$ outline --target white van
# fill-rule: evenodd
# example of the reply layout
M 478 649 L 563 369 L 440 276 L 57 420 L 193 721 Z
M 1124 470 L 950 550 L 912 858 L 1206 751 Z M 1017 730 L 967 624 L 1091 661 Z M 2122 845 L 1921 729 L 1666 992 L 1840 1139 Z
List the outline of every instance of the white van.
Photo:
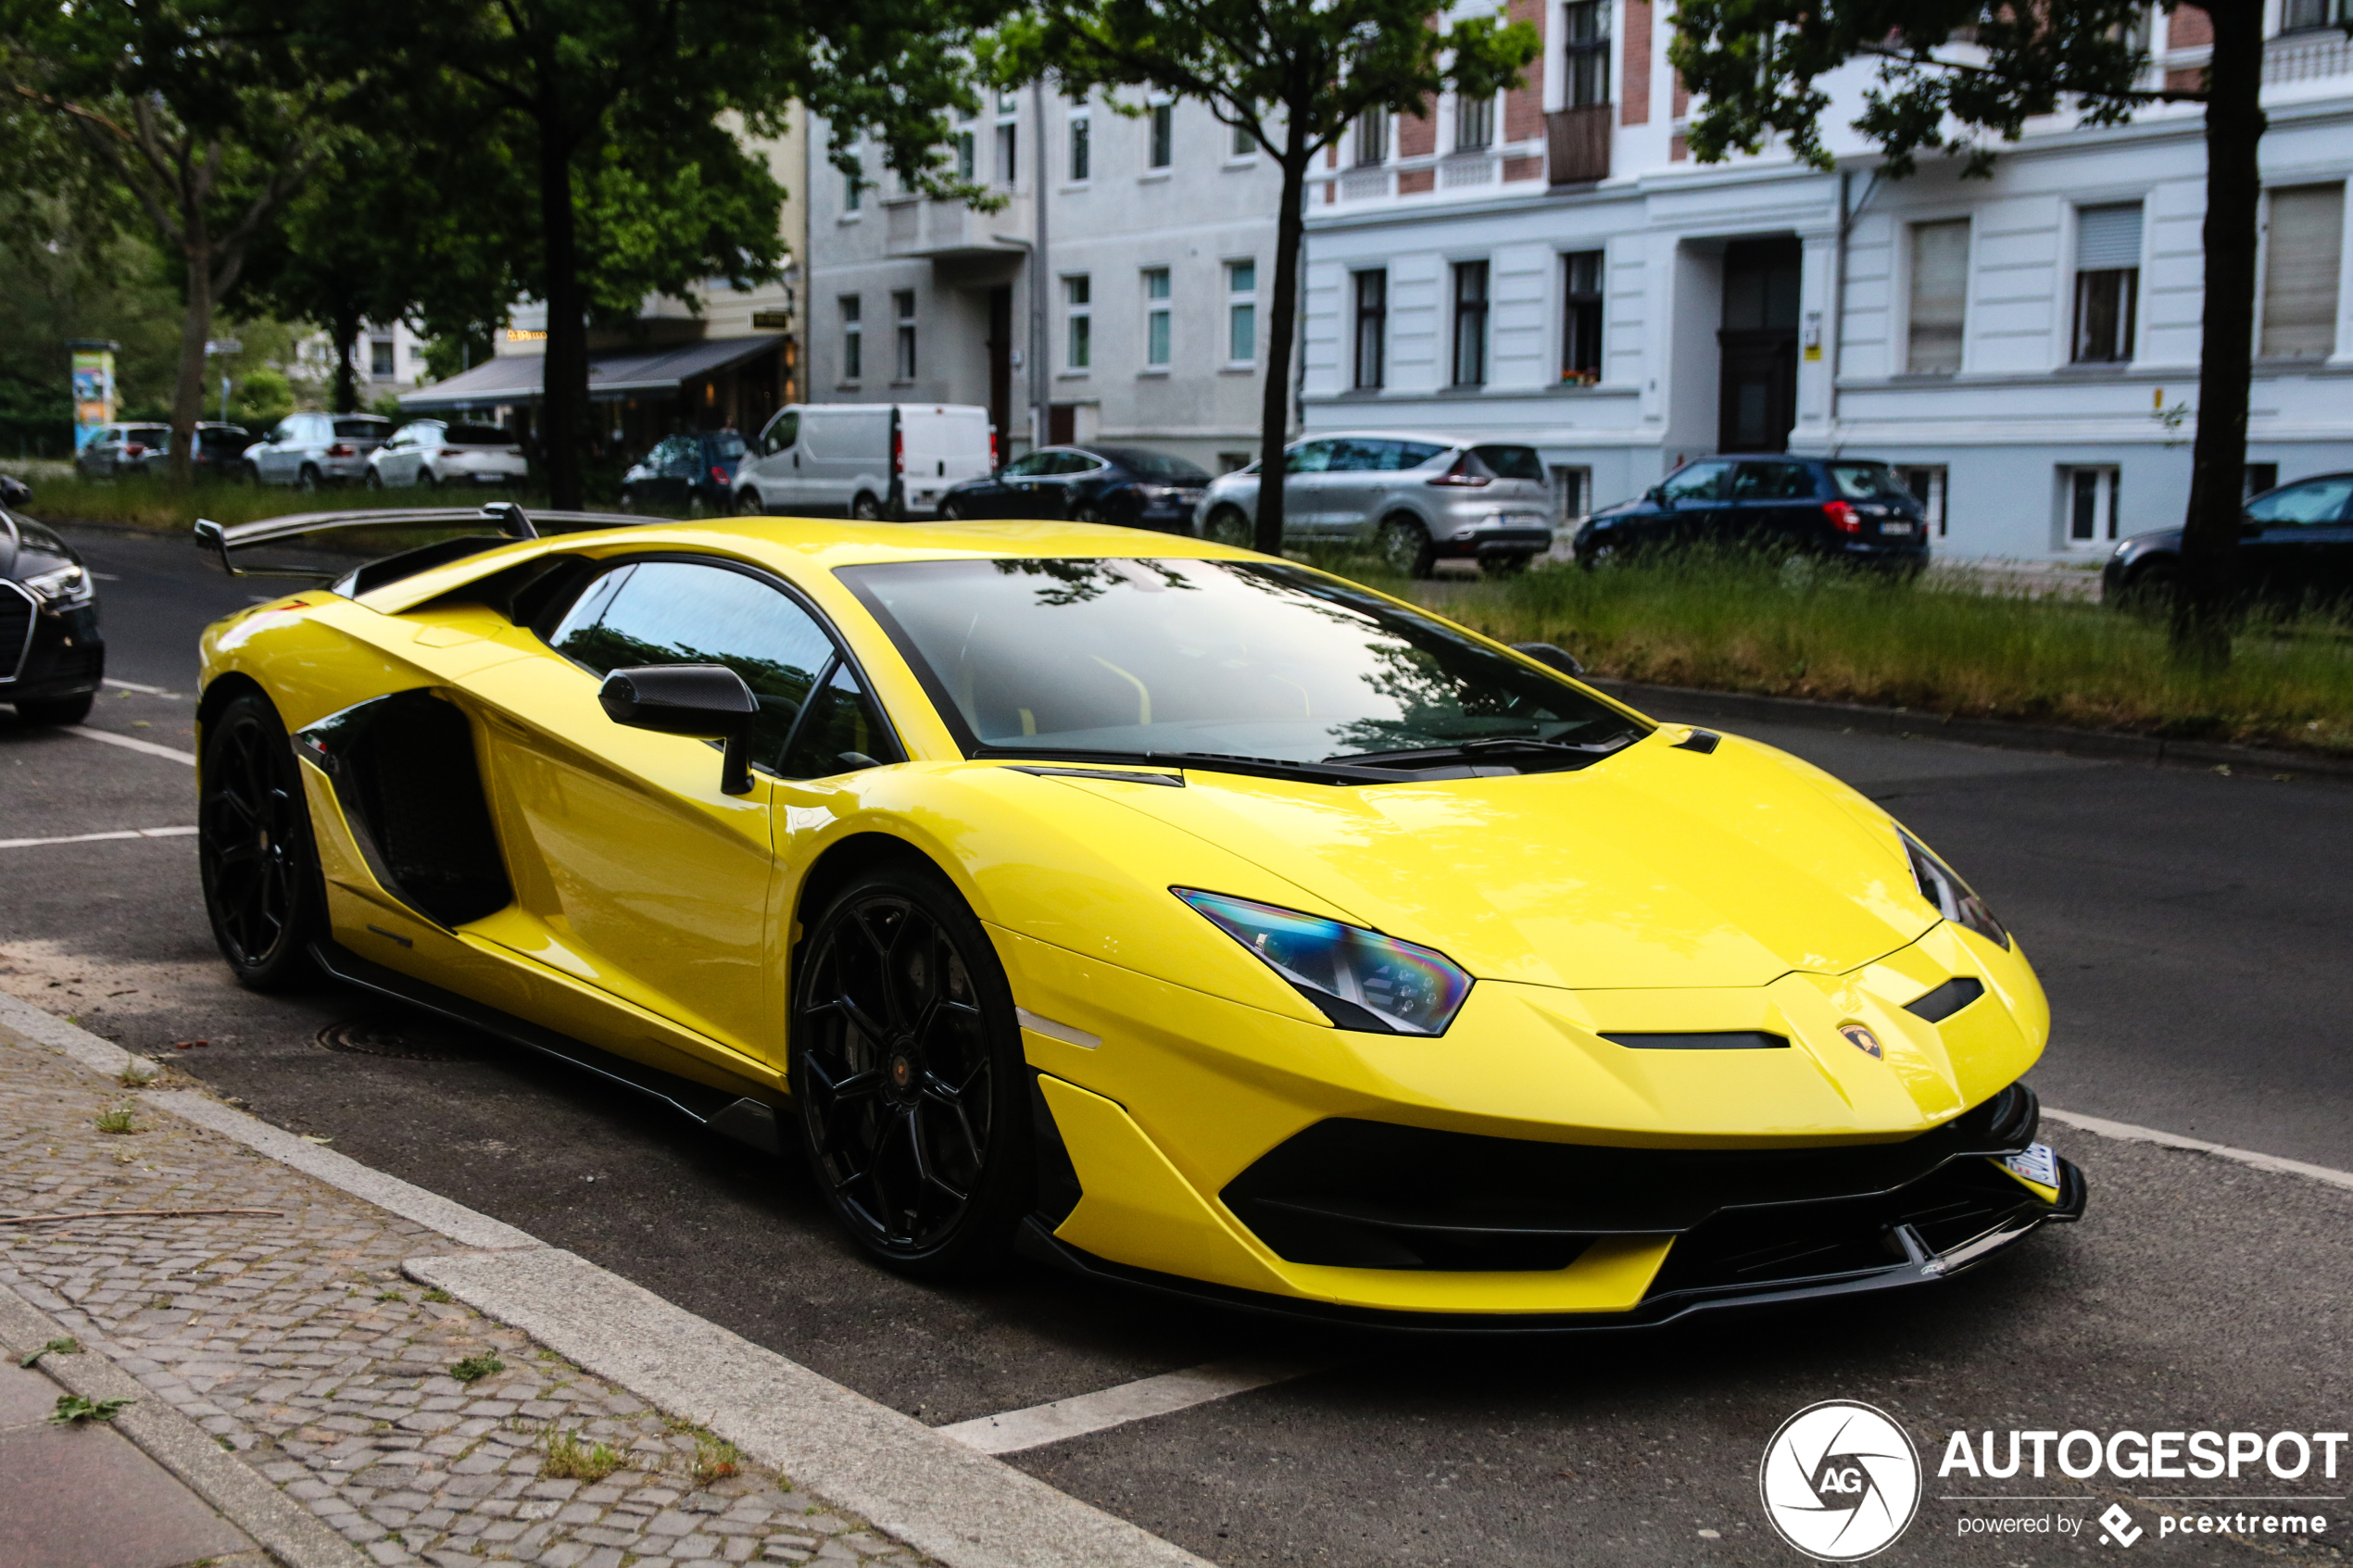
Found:
M 883 404 L 791 405 L 779 411 L 752 441 L 736 474 L 736 500 L 738 512 L 900 520 L 936 515 L 941 497 L 952 484 L 993 471 L 993 444 L 987 409 L 975 406 Z

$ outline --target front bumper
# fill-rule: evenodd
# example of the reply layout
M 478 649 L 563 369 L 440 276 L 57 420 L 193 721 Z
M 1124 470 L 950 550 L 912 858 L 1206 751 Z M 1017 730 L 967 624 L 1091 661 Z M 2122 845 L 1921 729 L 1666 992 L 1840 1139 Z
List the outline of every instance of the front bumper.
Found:
M 105 650 L 95 601 L 57 610 L 28 606 L 31 596 L 11 583 L 0 583 L 0 702 L 71 696 L 98 690 L 103 677 Z

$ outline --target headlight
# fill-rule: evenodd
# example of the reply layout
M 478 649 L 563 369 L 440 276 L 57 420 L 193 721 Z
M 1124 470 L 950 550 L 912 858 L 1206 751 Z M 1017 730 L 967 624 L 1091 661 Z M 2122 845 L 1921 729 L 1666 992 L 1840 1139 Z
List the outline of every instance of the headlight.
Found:
M 2010 947 L 2010 936 L 1983 902 L 1955 872 L 1919 841 L 1899 828 L 1898 832 L 1920 893 L 1947 920 L 1974 931 L 2007 948 Z
M 48 605 L 72 605 L 84 602 L 92 596 L 92 583 L 84 569 L 75 563 L 22 579 L 24 585 Z
M 1426 1036 L 1443 1034 L 1474 984 L 1466 972 L 1435 950 L 1327 919 L 1232 897 L 1175 887 L 1175 894 L 1241 944 L 1292 985 L 1340 1029 Z

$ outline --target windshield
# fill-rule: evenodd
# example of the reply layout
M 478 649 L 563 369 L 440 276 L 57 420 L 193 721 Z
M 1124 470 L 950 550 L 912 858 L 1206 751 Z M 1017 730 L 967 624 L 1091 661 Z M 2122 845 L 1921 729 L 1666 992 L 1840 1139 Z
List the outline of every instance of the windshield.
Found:
M 874 610 L 961 735 L 966 750 L 1100 754 L 1204 753 L 1302 764 L 1488 741 L 1608 749 L 1638 736 L 1646 727 L 1581 689 L 1364 590 L 1287 564 L 1189 559 L 1079 558 L 907 562 L 843 568 L 838 573 Z M 1591 755 L 1522 746 L 1541 766 L 1576 765 Z

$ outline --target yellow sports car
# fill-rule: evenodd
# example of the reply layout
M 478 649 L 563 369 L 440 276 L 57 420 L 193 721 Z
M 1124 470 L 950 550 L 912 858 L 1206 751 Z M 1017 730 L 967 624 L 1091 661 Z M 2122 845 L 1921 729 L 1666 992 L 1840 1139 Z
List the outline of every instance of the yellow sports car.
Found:
M 218 622 L 202 645 L 200 863 L 219 946 L 243 981 L 265 988 L 321 969 L 634 1084 L 724 1133 L 804 1157 L 842 1226 L 880 1262 L 938 1274 L 1021 1251 L 1083 1273 L 1265 1308 L 1434 1327 L 1573 1327 L 1663 1320 L 1698 1308 L 1874 1289 L 1948 1276 L 2084 1205 L 2082 1175 L 2040 1142 L 2028 1071 L 2048 1035 L 2045 998 L 2019 946 L 1954 872 L 1874 803 L 1767 746 L 1650 720 L 1579 684 L 1557 649 L 1508 647 L 1327 573 L 1219 545 L 1097 526 L 1019 522 L 909 526 L 773 519 L 609 527 L 491 507 L 499 532 L 436 541 Z M 217 554 L 356 522 L 449 526 L 454 514 L 376 512 L 197 530 Z

